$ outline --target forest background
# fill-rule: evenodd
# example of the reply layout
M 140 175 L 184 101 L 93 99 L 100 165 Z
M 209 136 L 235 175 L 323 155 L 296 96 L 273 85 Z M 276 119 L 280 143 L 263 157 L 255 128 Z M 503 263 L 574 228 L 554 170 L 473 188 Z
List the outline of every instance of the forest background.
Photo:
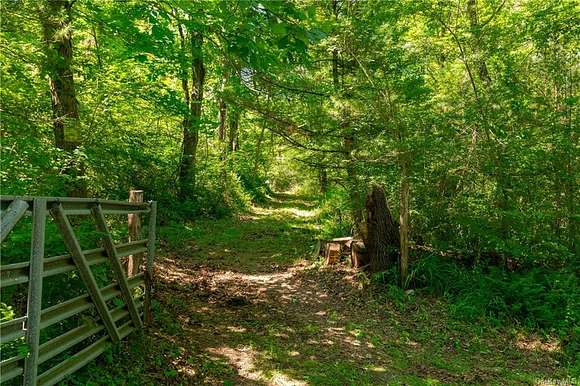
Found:
M 2 0 L 1 5 L 1 194 L 92 197 L 125 199 L 130 189 L 144 189 L 147 198 L 159 201 L 161 224 L 184 224 L 200 217 L 232 217 L 277 190 L 316 196 L 320 203 L 320 239 L 347 235 L 364 223 L 365 194 L 376 184 L 383 186 L 391 209 L 405 235 L 410 264 L 404 285 L 446 297 L 456 315 L 473 321 L 484 318 L 496 323 L 517 323 L 562 339 L 567 363 L 578 371 L 580 346 L 578 204 L 578 3 L 569 0 L 313 1 L 50 1 Z M 397 282 L 396 266 L 371 276 L 384 287 Z M 3 319 L 11 308 L 3 302 Z

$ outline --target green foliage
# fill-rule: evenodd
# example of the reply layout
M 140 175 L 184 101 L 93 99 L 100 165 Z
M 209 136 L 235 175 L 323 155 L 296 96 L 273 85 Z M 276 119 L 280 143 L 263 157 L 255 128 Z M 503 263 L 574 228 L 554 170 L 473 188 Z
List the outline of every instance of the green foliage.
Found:
M 303 171 L 294 163 L 292 158 L 296 155 L 293 151 L 284 156 L 278 156 L 273 162 L 275 163 L 268 172 L 268 184 L 272 189 L 273 191 L 282 192 L 287 192 L 295 190 L 304 183 Z
M 495 267 L 481 267 L 467 268 L 456 262 L 434 255 L 427 255 L 419 260 L 412 269 L 413 284 L 419 288 L 424 288 L 432 293 L 445 296 L 449 300 L 452 312 L 459 317 L 474 321 L 485 318 L 499 324 L 511 320 L 531 328 L 539 328 L 548 332 L 557 332 L 568 345 L 568 349 L 571 353 L 578 344 L 577 326 L 580 322 L 580 282 L 576 273 L 570 269 L 546 270 L 535 268 L 528 270 L 511 272 Z
M 349 201 L 349 197 L 343 189 L 332 189 L 321 198 L 321 206 L 319 218 L 321 223 L 320 230 L 320 236 L 324 239 L 329 239 L 350 234 L 352 225 L 351 213 L 348 209 L 350 205 Z
M 261 159 L 256 159 L 254 154 L 243 152 L 239 152 L 239 154 L 235 154 L 235 172 L 239 178 L 239 182 L 244 191 L 248 194 L 252 202 L 259 203 L 265 203 L 268 194 L 273 193 L 268 185 L 267 176 L 260 172 L 260 163 L 264 163 Z
M 0 302 L 0 321 L 4 322 L 5 321 L 11 320 L 14 318 L 15 314 L 12 306 L 10 306 L 3 302 Z
M 473 1 L 341 1 L 291 0 L 194 2 L 182 1 L 71 1 L 70 23 L 48 41 L 56 41 L 72 33 L 72 57 L 68 90 L 76 93 L 81 141 L 73 150 L 57 146 L 56 128 L 71 117 L 58 116 L 48 80 L 65 59 L 46 44 L 42 1 L 1 1 L 0 42 L 2 118 L 0 172 L 1 194 L 66 196 L 73 186 L 83 186 L 88 196 L 124 200 L 132 187 L 145 190 L 145 198 L 159 201 L 162 236 L 170 249 L 184 246 L 188 240 L 210 237 L 187 227 L 196 222 L 218 219 L 234 229 L 213 236 L 222 243 L 237 238 L 236 224 L 227 222 L 256 202 L 266 203 L 280 191 L 321 195 L 318 237 L 327 238 L 349 235 L 364 206 L 365 192 L 372 183 L 384 184 L 393 217 L 399 216 L 402 182 L 410 182 L 410 235 L 411 243 L 447 256 L 464 256 L 472 268 L 465 268 L 450 258 L 422 257 L 413 268 L 411 282 L 450 299 L 454 314 L 473 320 L 485 317 L 500 323 L 510 319 L 532 328 L 560 332 L 572 352 L 578 348 L 578 275 L 579 261 L 578 166 L 578 38 L 577 5 L 573 0 Z M 22 261 L 28 257 L 30 222 L 23 221 L 3 246 L 2 264 Z M 80 293 L 82 286 L 74 273 L 47 280 L 45 294 L 49 304 L 64 300 L 62 293 Z M 396 269 L 372 278 L 389 286 L 387 292 L 403 309 L 408 296 L 395 288 Z M 2 292 L 2 318 L 13 317 L 21 288 L 10 288 Z M 47 231 L 47 256 L 65 252 L 51 224 Z M 96 240 L 90 224 L 78 223 L 82 247 L 93 247 Z M 93 270 L 99 283 L 107 282 L 107 266 Z M 200 76 L 191 64 L 203 61 L 204 83 L 198 91 Z M 182 175 L 184 161 L 191 161 L 193 173 Z M 280 230 L 286 236 L 293 230 L 290 225 Z M 186 139 L 194 149 L 187 153 Z

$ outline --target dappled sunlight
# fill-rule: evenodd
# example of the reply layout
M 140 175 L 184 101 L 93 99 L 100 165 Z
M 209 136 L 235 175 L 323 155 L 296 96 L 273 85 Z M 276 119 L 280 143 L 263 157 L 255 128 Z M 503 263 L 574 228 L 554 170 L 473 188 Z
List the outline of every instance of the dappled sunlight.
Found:
M 237 371 L 239 376 L 247 380 L 259 382 L 262 381 L 272 385 L 291 386 L 306 386 L 306 382 L 294 379 L 280 371 L 275 371 L 267 375 L 264 371 L 259 369 L 256 364 L 257 358 L 261 355 L 256 350 L 248 346 L 234 348 L 226 346 L 220 347 L 210 347 L 205 350 L 213 356 L 225 358 Z M 293 352 L 294 356 L 298 356 L 299 352 Z
M 213 277 L 217 280 L 228 281 L 232 280 L 243 281 L 258 284 L 273 284 L 282 282 L 292 276 L 294 274 L 291 272 L 276 273 L 258 274 L 243 274 L 232 272 L 225 272 L 220 274 L 217 274 Z
M 259 218 L 259 217 L 255 215 L 245 214 L 241 214 L 243 215 L 239 215 L 238 218 L 241 221 L 251 221 L 258 220 Z
M 313 210 L 305 206 L 290 212 L 279 202 L 277 207 L 257 209 L 252 218 L 246 218 L 234 235 L 222 231 L 223 240 L 193 240 L 190 254 L 185 257 L 173 255 L 157 260 L 157 296 L 167 320 L 157 325 L 157 337 L 177 349 L 176 353 L 166 355 L 167 365 L 176 370 L 186 384 L 206 383 L 211 384 L 261 385 L 352 384 L 388 384 L 394 380 L 407 379 L 453 384 L 474 383 L 488 383 L 497 376 L 488 370 L 507 360 L 514 369 L 524 366 L 541 369 L 550 369 L 553 363 L 545 358 L 560 351 L 559 345 L 520 335 L 511 342 L 514 352 L 505 352 L 496 347 L 506 347 L 507 342 L 497 342 L 487 337 L 465 336 L 445 324 L 446 318 L 442 303 L 425 300 L 424 304 L 413 305 L 413 313 L 402 313 L 393 301 L 381 295 L 374 299 L 372 284 L 361 285 L 361 273 L 343 266 L 320 267 L 302 256 L 292 260 L 296 247 L 310 240 L 307 225 L 295 234 L 285 221 L 297 221 L 297 214 Z
M 278 216 L 291 217 L 304 220 L 317 216 L 319 213 L 319 209 L 312 203 L 306 200 L 294 200 L 271 198 L 265 205 L 252 207 L 252 212 L 255 218 L 266 216 Z
M 316 215 L 318 211 L 310 210 L 304 210 L 292 208 L 288 208 L 290 209 L 284 209 L 284 212 L 292 215 L 296 217 L 312 217 Z
M 225 346 L 216 348 L 212 347 L 208 348 L 206 351 L 214 355 L 225 357 L 231 365 L 235 367 L 241 376 L 250 380 L 258 381 L 263 379 L 263 372 L 259 370 L 256 370 L 255 363 L 256 351 L 250 347 L 234 348 Z
M 230 271 L 244 274 L 267 273 L 284 270 L 288 264 L 299 261 L 312 252 L 315 228 L 312 221 L 316 216 L 316 209 L 312 203 L 304 203 L 299 209 L 276 199 L 278 207 L 254 207 L 251 212 L 232 219 L 221 219 L 217 220 L 203 219 L 196 220 L 193 225 L 183 225 L 184 235 L 191 238 L 181 237 L 178 248 L 173 247 L 167 261 L 156 261 L 159 271 L 164 271 L 175 280 L 179 279 L 181 273 L 190 273 L 176 270 L 171 266 L 186 266 L 192 269 L 208 268 L 218 271 Z M 179 234 L 183 230 L 176 228 L 171 231 Z M 297 210 L 296 215 L 287 211 Z M 171 235 L 171 239 L 176 239 L 176 236 Z M 308 215 L 314 217 L 300 217 Z
M 284 374 L 280 372 L 276 372 L 270 379 L 271 384 L 275 385 L 284 386 L 304 386 L 308 385 L 308 383 L 290 378 L 289 376 Z
M 323 339 L 321 342 L 321 344 L 325 345 L 330 346 L 335 344 L 335 342 L 329 339 Z
M 162 262 L 155 265 L 162 267 L 162 269 L 158 269 L 156 273 L 158 279 L 162 281 L 167 283 L 172 282 L 178 282 L 182 284 L 190 283 L 194 281 L 194 272 L 192 269 L 180 267 L 180 264 L 174 259 L 164 258 Z
M 228 326 L 227 329 L 230 332 L 240 333 L 244 333 L 247 332 L 247 329 L 243 327 L 233 326 Z
M 536 351 L 553 353 L 562 351 L 561 344 L 559 341 L 551 340 L 553 341 L 542 341 L 539 337 L 534 337 L 526 336 L 520 333 L 515 339 L 515 346 L 521 350 Z

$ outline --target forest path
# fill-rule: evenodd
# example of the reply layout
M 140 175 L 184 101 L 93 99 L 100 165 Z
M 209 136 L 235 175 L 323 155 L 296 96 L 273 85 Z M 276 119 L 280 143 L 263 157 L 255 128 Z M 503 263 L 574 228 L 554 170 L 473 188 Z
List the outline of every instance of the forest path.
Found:
M 498 383 L 523 384 L 555 372 L 555 361 L 543 351 L 517 347 L 516 337 L 452 320 L 440 300 L 427 297 L 410 298 L 395 287 L 375 291 L 364 276 L 344 267 L 323 268 L 310 258 L 316 232 L 317 209 L 311 201 L 300 197 L 278 194 L 265 204 L 236 219 L 200 220 L 190 226 L 177 225 L 160 227 L 161 249 L 156 264 L 155 320 L 150 332 L 128 344 L 121 356 L 123 363 L 115 363 L 113 379 L 125 378 L 125 384 L 298 385 L 433 384 Z
M 184 383 L 301 385 L 316 384 L 375 383 L 385 371 L 372 343 L 367 339 L 360 339 L 360 332 L 354 319 L 344 315 L 349 302 L 342 302 L 347 293 L 358 290 L 350 284 L 337 279 L 331 270 L 325 275 L 304 258 L 310 256 L 316 232 L 317 209 L 309 199 L 277 193 L 264 205 L 257 207 L 231 224 L 231 220 L 224 220 L 228 226 L 217 221 L 205 223 L 201 230 L 207 235 L 199 237 L 184 248 L 192 253 L 186 257 L 170 254 L 157 265 L 159 282 L 156 298 L 163 304 L 163 310 L 177 316 L 172 330 L 184 351 L 174 365 L 178 370 L 177 378 L 192 377 Z

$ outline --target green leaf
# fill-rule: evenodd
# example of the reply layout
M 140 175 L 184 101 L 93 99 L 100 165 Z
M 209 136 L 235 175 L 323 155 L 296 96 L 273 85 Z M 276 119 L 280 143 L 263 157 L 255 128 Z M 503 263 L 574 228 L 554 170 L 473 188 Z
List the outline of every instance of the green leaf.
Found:
M 287 34 L 287 30 L 286 26 L 282 23 L 277 23 L 272 25 L 271 29 L 274 34 L 278 36 L 282 36 Z

